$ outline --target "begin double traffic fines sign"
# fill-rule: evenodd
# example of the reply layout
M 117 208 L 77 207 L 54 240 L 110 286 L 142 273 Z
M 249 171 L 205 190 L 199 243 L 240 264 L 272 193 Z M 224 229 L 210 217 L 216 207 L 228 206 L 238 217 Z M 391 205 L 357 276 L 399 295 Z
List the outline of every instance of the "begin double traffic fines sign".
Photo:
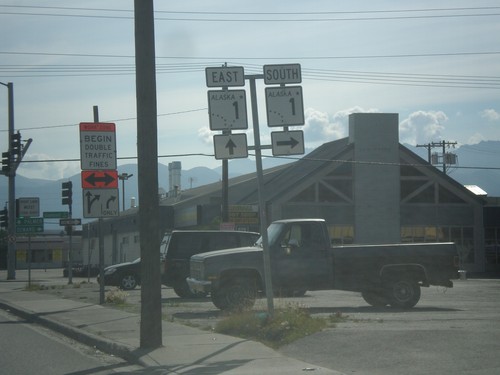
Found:
M 116 128 L 114 123 L 80 123 L 80 142 L 82 178 L 83 206 L 83 216 L 86 218 L 96 218 L 118 216 L 119 211 L 118 198 L 118 181 L 116 155 Z
M 112 170 L 117 168 L 116 161 L 116 144 L 115 123 L 80 123 L 80 140 L 81 162 L 81 170 Z

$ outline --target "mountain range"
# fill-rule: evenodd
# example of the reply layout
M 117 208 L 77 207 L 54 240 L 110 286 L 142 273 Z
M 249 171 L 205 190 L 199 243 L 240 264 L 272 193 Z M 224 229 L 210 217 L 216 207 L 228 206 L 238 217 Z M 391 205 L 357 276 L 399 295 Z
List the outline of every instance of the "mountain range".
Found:
M 446 150 L 456 154 L 458 162 L 456 166 L 449 166 L 447 171 L 448 175 L 463 185 L 477 185 L 491 196 L 500 197 L 500 165 L 498 155 L 500 148 L 500 141 L 485 141 L 476 145 L 468 146 L 463 146 L 454 150 Z M 67 211 L 67 206 L 61 205 L 61 183 L 70 179 L 73 183 L 73 217 L 82 217 L 82 199 L 77 198 L 82 196 L 81 183 L 81 176 L 77 174 L 68 179 L 56 180 L 31 179 L 20 175 L 16 175 L 16 198 L 23 197 L 40 197 L 40 215 L 47 211 Z M 222 177 L 222 166 L 214 169 L 201 166 L 181 171 L 181 189 L 187 189 L 219 181 Z M 137 203 L 138 199 L 137 175 L 137 164 L 126 164 L 118 168 L 120 174 L 125 173 L 134 175 L 125 182 L 125 209 L 129 208 L 134 196 Z M 229 178 L 256 171 L 255 160 L 246 159 L 234 159 L 229 162 Z M 168 165 L 159 164 L 158 170 L 160 192 L 168 192 L 169 182 Z M 0 175 L 0 209 L 8 200 L 8 179 Z M 268 158 L 263 158 L 263 167 L 268 168 L 290 162 L 290 159 Z M 428 158 L 428 151 L 426 147 L 405 146 L 425 160 Z M 57 229 L 58 220 L 53 223 L 54 227 L 45 229 Z M 123 200 L 120 196 L 120 209 L 122 209 Z M 119 189 L 122 189 L 122 181 L 119 181 Z M 443 151 L 438 147 L 437 152 Z

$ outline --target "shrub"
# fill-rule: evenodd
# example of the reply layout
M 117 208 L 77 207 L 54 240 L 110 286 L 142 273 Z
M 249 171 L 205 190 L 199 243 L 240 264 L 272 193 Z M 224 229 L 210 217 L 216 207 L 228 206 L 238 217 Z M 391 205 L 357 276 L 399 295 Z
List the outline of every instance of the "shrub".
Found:
M 106 303 L 115 304 L 121 305 L 126 303 L 126 300 L 129 295 L 128 293 L 118 288 L 114 287 L 105 293 L 105 301 Z

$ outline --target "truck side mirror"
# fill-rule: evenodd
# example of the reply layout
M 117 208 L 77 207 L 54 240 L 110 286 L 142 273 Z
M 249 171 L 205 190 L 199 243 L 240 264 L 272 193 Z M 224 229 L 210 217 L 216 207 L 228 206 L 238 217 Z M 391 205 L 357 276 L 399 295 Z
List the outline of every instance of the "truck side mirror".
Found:
M 299 244 L 297 239 L 290 239 L 287 244 L 285 244 L 282 246 L 285 250 L 285 254 L 288 255 L 289 255 L 292 253 L 292 249 L 295 249 L 299 247 Z

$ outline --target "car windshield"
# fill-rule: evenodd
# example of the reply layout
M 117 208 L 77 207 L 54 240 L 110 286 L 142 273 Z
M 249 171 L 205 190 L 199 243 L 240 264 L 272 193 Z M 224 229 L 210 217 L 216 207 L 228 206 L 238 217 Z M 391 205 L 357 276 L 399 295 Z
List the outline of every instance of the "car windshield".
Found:
M 281 229 L 284 224 L 282 223 L 272 223 L 268 228 L 267 232 L 268 238 L 268 244 L 272 244 L 276 241 L 277 237 L 281 231 Z M 262 235 L 257 241 L 255 245 L 261 247 L 262 247 Z

